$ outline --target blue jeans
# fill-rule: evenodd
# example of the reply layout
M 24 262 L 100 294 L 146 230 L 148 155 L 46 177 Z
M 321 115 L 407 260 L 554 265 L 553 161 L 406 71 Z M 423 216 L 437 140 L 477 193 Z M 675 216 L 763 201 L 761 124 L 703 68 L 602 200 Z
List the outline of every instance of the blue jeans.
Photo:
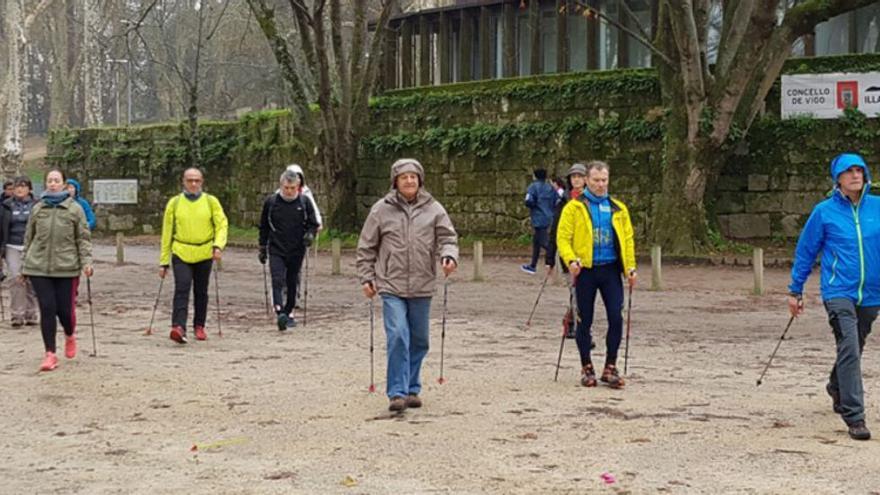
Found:
M 386 334 L 387 360 L 387 397 L 392 398 L 397 396 L 404 397 L 409 394 L 419 394 L 421 390 L 420 373 L 421 364 L 429 349 L 429 320 L 431 297 L 415 298 L 402 298 L 389 294 L 381 294 L 383 305 L 383 317 Z
M 880 307 L 857 307 L 851 300 L 843 298 L 834 298 L 824 302 L 835 338 L 837 347 L 837 357 L 829 378 L 829 388 L 839 391 L 842 418 L 848 425 L 865 419 L 862 377 L 860 365 L 862 351 L 867 337 L 871 330 L 871 326 L 877 317 Z
M 577 307 L 580 317 L 576 332 L 576 341 L 579 351 L 582 366 L 592 363 L 590 352 L 592 340 L 591 328 L 593 321 L 595 300 L 598 291 L 600 293 L 605 307 L 608 324 L 608 329 L 606 337 L 606 353 L 605 364 L 616 364 L 617 356 L 622 336 L 623 319 L 622 315 L 623 305 L 623 288 L 621 272 L 618 263 L 611 263 L 582 269 L 576 280 L 576 288 Z

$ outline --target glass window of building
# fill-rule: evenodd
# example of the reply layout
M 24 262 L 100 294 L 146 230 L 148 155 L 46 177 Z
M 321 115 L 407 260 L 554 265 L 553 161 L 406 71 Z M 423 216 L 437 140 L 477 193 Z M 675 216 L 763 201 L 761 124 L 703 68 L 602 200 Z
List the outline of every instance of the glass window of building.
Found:
M 860 9 L 856 13 L 855 18 L 856 26 L 855 24 L 857 44 L 856 51 L 860 53 L 871 53 L 880 51 L 880 2 Z
M 531 55 L 531 31 L 528 25 L 528 15 L 525 13 L 520 13 L 517 17 L 517 62 L 519 75 L 529 75 L 530 71 Z
M 628 20 L 627 24 L 634 27 L 634 32 L 639 32 L 638 25 L 647 32 L 650 37 L 652 27 L 651 24 L 651 6 L 649 0 L 628 0 L 628 4 L 637 21 Z M 649 67 L 651 64 L 651 53 L 649 48 L 642 43 L 634 39 L 630 38 L 627 44 L 628 63 L 630 67 Z
M 828 21 L 818 24 L 815 29 L 815 51 L 817 56 L 830 55 L 845 54 L 849 52 L 849 14 L 844 14 L 833 18 Z
M 603 19 L 600 19 L 599 32 L 599 69 L 616 69 L 618 65 L 618 29 Z M 619 8 L 616 0 L 604 0 L 601 5 L 602 12 L 611 19 L 619 19 Z
M 567 26 L 569 57 L 569 66 L 571 71 L 585 71 L 587 68 L 587 21 L 584 16 L 576 12 L 570 12 L 567 18 L 568 25 Z

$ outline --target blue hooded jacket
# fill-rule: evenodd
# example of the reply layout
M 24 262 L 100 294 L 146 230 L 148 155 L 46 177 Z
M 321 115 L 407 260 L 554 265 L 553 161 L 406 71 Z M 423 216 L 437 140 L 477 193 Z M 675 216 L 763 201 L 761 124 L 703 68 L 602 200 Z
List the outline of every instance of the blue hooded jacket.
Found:
M 830 197 L 815 206 L 801 233 L 796 249 L 789 288 L 791 293 L 801 294 L 816 257 L 821 253 L 821 294 L 824 301 L 836 298 L 846 298 L 861 306 L 880 306 L 880 212 L 880 198 L 869 194 L 870 184 L 870 171 L 861 156 L 851 153 L 844 153 L 834 158 L 830 165 L 830 173 L 835 185 Z M 864 170 L 865 184 L 859 203 L 855 205 L 842 193 L 837 185 L 838 176 L 852 166 L 859 166 Z
M 553 187 L 545 181 L 541 180 L 535 180 L 528 186 L 525 198 L 525 204 L 530 210 L 530 214 L 532 226 L 536 228 L 547 228 L 553 223 L 553 211 L 556 205 L 560 200 L 559 196 Z
M 96 226 L 96 221 L 94 213 L 88 201 L 80 196 L 81 190 L 81 185 L 76 179 L 68 179 L 66 183 L 74 186 L 76 193 L 74 199 L 82 208 L 86 217 L 89 229 L 94 230 Z

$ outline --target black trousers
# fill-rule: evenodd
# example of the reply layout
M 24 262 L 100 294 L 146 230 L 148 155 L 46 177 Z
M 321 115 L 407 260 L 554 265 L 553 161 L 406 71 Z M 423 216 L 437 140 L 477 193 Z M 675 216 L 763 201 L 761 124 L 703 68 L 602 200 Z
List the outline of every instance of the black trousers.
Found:
M 534 233 L 532 241 L 532 255 L 530 265 L 533 268 L 537 268 L 537 264 L 539 259 L 541 249 L 548 250 L 548 237 L 549 227 L 534 227 Z
M 192 287 L 194 295 L 194 313 L 193 326 L 204 326 L 206 321 L 208 302 L 208 290 L 213 260 L 209 259 L 195 263 L 185 263 L 176 256 L 172 256 L 172 266 L 174 274 L 175 290 L 173 301 L 172 325 L 181 327 L 185 334 L 189 299 L 189 293 Z
M 57 321 L 60 321 L 66 335 L 73 335 L 74 329 L 72 318 L 74 301 L 73 292 L 73 278 L 63 278 L 30 276 L 30 280 L 37 297 L 41 316 L 41 329 L 45 350 L 51 352 L 56 352 Z
M 282 256 L 270 252 L 269 258 L 272 281 L 273 303 L 276 313 L 281 313 L 290 314 L 294 307 L 297 293 L 297 287 L 299 276 L 305 253 L 305 251 L 288 253 Z M 284 301 L 284 291 L 286 288 L 287 294 L 286 301 Z

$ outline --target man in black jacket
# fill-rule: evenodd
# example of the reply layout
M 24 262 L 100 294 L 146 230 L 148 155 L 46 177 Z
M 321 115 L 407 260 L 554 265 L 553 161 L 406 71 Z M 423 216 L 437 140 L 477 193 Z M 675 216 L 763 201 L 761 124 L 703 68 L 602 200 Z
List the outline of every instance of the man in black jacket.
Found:
M 287 170 L 281 175 L 279 191 L 267 198 L 263 206 L 260 225 L 259 247 L 259 261 L 264 264 L 269 260 L 272 279 L 273 305 L 276 311 L 278 328 L 282 331 L 296 324 L 292 313 L 295 303 L 298 276 L 308 247 L 314 239 L 318 225 L 312 202 L 302 199 L 302 184 L 298 174 Z M 284 302 L 284 291 L 286 287 L 287 297 Z

